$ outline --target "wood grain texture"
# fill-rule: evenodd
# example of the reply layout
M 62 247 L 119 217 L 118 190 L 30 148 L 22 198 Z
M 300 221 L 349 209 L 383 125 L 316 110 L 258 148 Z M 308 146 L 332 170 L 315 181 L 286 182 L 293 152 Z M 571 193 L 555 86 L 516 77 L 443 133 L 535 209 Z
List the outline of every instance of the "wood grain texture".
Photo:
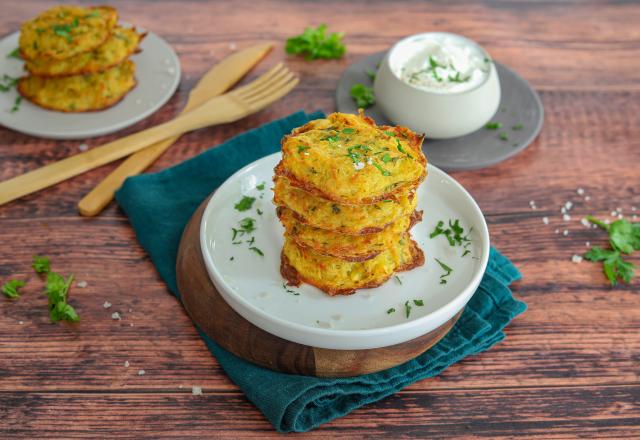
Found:
M 493 244 L 518 264 L 524 279 L 513 286 L 516 295 L 528 303 L 530 309 L 507 328 L 507 339 L 492 350 L 458 363 L 436 378 L 416 383 L 390 398 L 368 406 L 305 435 L 309 437 L 376 438 L 402 437 L 499 438 L 639 438 L 640 284 L 610 289 L 596 264 L 571 262 L 571 256 L 586 251 L 585 243 L 604 244 L 603 233 L 583 227 L 578 220 L 587 213 L 606 217 L 619 206 L 628 217 L 640 204 L 640 6 L 636 2 L 546 1 L 422 2 L 252 1 L 220 2 L 161 0 L 112 1 L 125 19 L 162 34 L 177 50 L 185 75 L 176 96 L 158 113 L 124 132 L 129 133 L 175 117 L 199 75 L 231 51 L 230 42 L 241 48 L 267 39 L 280 43 L 250 79 L 281 59 L 301 75 L 301 83 L 290 95 L 265 111 L 238 122 L 185 135 L 151 168 L 156 171 L 184 160 L 243 131 L 298 109 L 332 111 L 334 90 L 342 71 L 354 60 L 383 49 L 405 35 L 429 30 L 454 31 L 478 40 L 498 60 L 515 69 L 539 91 L 545 107 L 545 126 L 536 142 L 516 157 L 488 169 L 453 175 L 474 195 L 487 217 Z M 19 302 L 0 299 L 0 438 L 260 438 L 277 436 L 261 414 L 246 400 L 207 351 L 177 300 L 169 294 L 138 243 L 122 211 L 113 204 L 95 220 L 77 217 L 75 203 L 113 167 L 109 165 L 0 208 L 0 279 L 24 275 L 31 280 Z M 45 311 L 46 301 L 29 267 L 32 253 L 51 254 L 55 269 L 89 282 L 85 289 L 74 288 L 70 298 L 83 320 L 76 326 L 50 325 Z M 81 143 L 39 140 L 0 128 L 0 179 L 5 179 L 73 154 Z M 283 40 L 310 25 L 325 22 L 334 30 L 346 31 L 347 54 L 344 60 L 309 63 L 283 55 Z M 0 34 L 14 32 L 22 22 L 54 1 L 2 2 Z M 568 200 L 574 202 L 570 221 L 563 222 L 559 208 Z M 91 148 L 114 138 L 107 136 L 86 141 Z M 191 396 L 192 385 L 203 386 L 204 396 Z M 578 196 L 576 188 L 584 188 L 590 200 Z M 111 320 L 113 310 L 123 313 L 120 321 Z M 104 310 L 106 299 L 114 305 Z M 534 199 L 538 210 L 528 207 Z
M 184 229 L 178 251 L 176 266 L 177 285 L 185 308 L 189 315 L 202 331 L 228 351 L 243 359 L 276 371 L 292 374 L 322 377 L 343 377 L 358 376 L 388 369 L 404 363 L 423 353 L 434 345 L 448 333 L 461 315 L 461 311 L 439 327 L 428 333 L 403 343 L 380 348 L 364 350 L 343 350 L 323 349 L 288 341 L 267 332 L 249 322 L 228 305 L 210 279 L 204 261 L 200 244 L 200 227 L 209 197 L 196 211 Z

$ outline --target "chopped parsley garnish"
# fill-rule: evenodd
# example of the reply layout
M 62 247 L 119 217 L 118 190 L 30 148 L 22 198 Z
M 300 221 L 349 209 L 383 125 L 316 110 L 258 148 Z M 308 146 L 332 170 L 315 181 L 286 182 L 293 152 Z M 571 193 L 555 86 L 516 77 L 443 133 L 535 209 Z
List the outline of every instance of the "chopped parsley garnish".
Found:
M 256 184 L 256 189 L 260 190 L 258 191 L 263 191 L 265 188 L 265 184 L 267 183 L 263 182 L 261 183 L 257 185 Z
M 251 239 L 246 241 L 248 242 L 247 243 L 250 245 L 252 245 L 255 241 L 255 237 L 251 237 Z
M 404 305 L 405 309 L 406 318 L 408 318 L 410 315 L 412 307 L 411 306 L 409 303 L 409 301 L 406 301 Z
M 12 279 L 3 284 L 1 289 L 3 294 L 7 297 L 13 299 L 19 298 L 20 294 L 19 289 L 27 283 L 25 281 L 16 279 Z
M 518 123 L 512 126 L 512 130 L 517 131 L 521 130 L 525 127 L 524 126 L 522 123 Z
M 305 151 L 306 150 L 310 149 L 310 147 L 308 146 L 304 146 L 300 145 L 302 146 L 298 146 L 298 153 L 301 153 Z
M 414 299 L 413 302 L 416 306 L 424 306 L 424 301 L 421 299 Z
M 18 111 L 21 103 L 22 101 L 22 96 L 17 96 L 14 102 L 14 104 L 12 108 L 11 109 L 11 113 L 14 113 Z
M 325 59 L 338 59 L 342 57 L 346 51 L 346 48 L 342 41 L 344 33 L 336 33 L 326 34 L 327 24 L 320 24 L 317 28 L 307 27 L 301 35 L 293 37 L 287 39 L 285 49 L 288 54 L 303 55 L 306 60 Z
M 256 199 L 254 197 L 244 196 L 243 197 L 239 202 L 234 205 L 234 208 L 239 211 L 246 211 L 250 209 Z
M 456 75 L 454 76 L 449 75 L 448 78 L 449 81 L 452 82 L 460 83 L 468 81 L 470 78 L 469 76 L 465 78 L 462 78 L 460 72 L 458 71 L 456 71 Z
M 585 259 L 595 262 L 603 262 L 603 272 L 613 287 L 618 284 L 618 279 L 625 283 L 629 284 L 634 276 L 635 266 L 630 262 L 623 259 L 622 254 L 630 255 L 635 251 L 640 250 L 640 222 L 632 223 L 625 219 L 619 219 L 610 224 L 606 224 L 592 216 L 586 216 L 587 220 L 608 232 L 611 249 L 605 249 L 595 246 L 583 255 Z
M 299 296 L 300 294 L 300 293 L 290 289 L 287 287 L 286 283 L 283 282 L 282 287 L 283 285 L 283 290 L 284 288 L 287 293 L 290 293 L 296 296 Z
M 19 80 L 19 78 L 15 78 L 5 74 L 3 74 L 2 79 L 1 81 L 0 79 L 0 92 L 7 92 L 13 88 L 14 87 L 15 87 Z
M 233 235 L 231 240 L 235 242 L 236 238 L 252 232 L 255 230 L 255 220 L 249 217 L 242 219 L 239 223 L 239 228 L 232 228 Z
M 344 128 L 341 132 L 345 134 L 351 134 L 355 133 L 356 130 L 352 128 Z
M 497 130 L 501 128 L 502 128 L 502 123 L 498 122 L 490 122 L 485 125 L 485 127 L 486 129 L 491 130 Z
M 12 51 L 9 53 L 8 53 L 6 57 L 9 58 L 22 59 L 19 48 L 17 47 Z
M 383 168 L 383 167 L 376 162 L 374 162 L 376 161 L 372 162 L 372 165 L 378 169 L 384 177 L 385 176 L 391 176 L 391 173 Z
M 73 40 L 71 33 L 74 28 L 78 27 L 79 23 L 78 18 L 74 18 L 73 22 L 70 24 L 60 24 L 52 25 L 51 27 L 55 35 L 62 37 L 66 39 L 68 43 L 71 43 Z
M 49 257 L 43 256 L 34 255 L 33 258 L 32 268 L 39 274 L 46 273 L 50 272 L 50 262 Z
M 368 69 L 365 72 L 366 74 L 369 78 L 371 82 L 373 82 L 375 81 L 376 73 L 378 72 Z
M 397 139 L 396 138 L 397 145 L 397 149 L 402 153 L 408 156 L 408 157 L 413 159 L 413 158 L 402 146 L 399 140 Z
M 499 138 L 504 141 L 508 141 L 509 137 L 507 132 L 502 132 L 499 134 Z
M 263 213 L 263 211 L 261 209 L 257 208 L 256 211 L 258 215 L 262 215 Z
M 446 67 L 439 64 L 435 58 L 431 55 L 429 57 L 429 62 L 431 69 L 434 69 L 438 67 Z
M 387 163 L 391 161 L 393 161 L 392 160 L 391 156 L 387 153 L 385 153 L 381 158 L 381 159 L 383 163 Z
M 375 104 L 375 98 L 374 93 L 372 89 L 362 84 L 358 83 L 353 85 L 350 91 L 350 95 L 353 99 L 356 104 L 359 108 L 367 108 Z
M 397 275 L 395 276 L 394 277 L 399 284 L 401 285 L 403 284 L 400 278 Z
M 447 283 L 447 279 L 446 279 L 452 272 L 454 270 L 437 258 L 434 258 L 445 272 L 444 274 L 440 275 L 440 284 L 445 284 Z
M 262 256 L 264 256 L 264 253 L 258 248 L 253 246 L 248 248 L 253 251 L 259 255 Z
M 334 136 L 329 136 L 323 139 L 330 143 L 337 142 L 339 140 L 339 136 L 337 135 L 332 135 Z
M 395 133 L 394 133 L 390 131 L 384 131 L 385 134 L 392 137 L 396 137 Z
M 388 314 L 395 313 L 396 309 L 392 307 L 393 308 L 389 308 L 386 313 Z
M 449 220 L 448 222 L 449 228 L 444 228 L 444 221 L 439 221 L 429 237 L 432 239 L 440 235 L 444 235 L 451 247 L 462 246 L 466 251 L 462 254 L 462 258 L 471 252 L 467 249 L 471 243 L 469 236 L 473 229 L 472 227 L 464 236 L 464 228 L 460 226 L 459 219 L 455 219 L 455 221 Z
M 230 261 L 234 261 L 234 257 L 232 257 L 234 256 L 230 257 L 229 261 L 230 259 Z

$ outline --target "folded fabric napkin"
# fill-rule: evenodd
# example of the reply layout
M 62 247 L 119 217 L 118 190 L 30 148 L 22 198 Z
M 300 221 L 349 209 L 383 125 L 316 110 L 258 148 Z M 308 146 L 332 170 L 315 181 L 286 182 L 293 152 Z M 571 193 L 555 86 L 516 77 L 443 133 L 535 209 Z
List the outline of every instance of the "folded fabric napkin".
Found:
M 516 316 L 527 308 L 523 302 L 514 299 L 508 286 L 522 276 L 508 259 L 492 248 L 487 270 L 480 285 L 456 325 L 440 342 L 425 353 L 404 364 L 385 371 L 351 378 L 328 379 L 278 373 L 245 361 L 226 351 L 200 331 L 202 338 L 227 374 L 262 412 L 279 432 L 307 431 L 364 405 L 384 398 L 419 380 L 437 375 L 449 366 L 468 356 L 484 351 L 504 338 L 503 328 Z M 141 244 L 146 250 L 173 294 L 180 298 L 176 283 L 175 265 L 179 241 L 184 227 L 201 202 L 238 169 L 264 156 L 280 150 L 280 138 L 305 122 L 324 116 L 319 112 L 308 114 L 299 112 L 240 135 L 187 161 L 158 173 L 128 178 L 115 197 L 128 216 Z

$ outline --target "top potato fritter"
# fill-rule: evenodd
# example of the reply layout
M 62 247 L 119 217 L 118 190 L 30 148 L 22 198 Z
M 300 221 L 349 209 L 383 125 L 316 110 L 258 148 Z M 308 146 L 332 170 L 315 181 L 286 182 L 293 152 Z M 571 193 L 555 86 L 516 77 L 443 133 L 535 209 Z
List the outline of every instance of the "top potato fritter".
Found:
M 25 60 L 33 60 L 39 58 L 50 58 L 58 60 L 66 59 L 85 52 L 92 51 L 105 42 L 110 35 L 118 19 L 117 11 L 113 8 L 105 6 L 86 8 L 74 6 L 57 6 L 45 11 L 33 19 L 22 24 L 19 43 L 21 55 Z

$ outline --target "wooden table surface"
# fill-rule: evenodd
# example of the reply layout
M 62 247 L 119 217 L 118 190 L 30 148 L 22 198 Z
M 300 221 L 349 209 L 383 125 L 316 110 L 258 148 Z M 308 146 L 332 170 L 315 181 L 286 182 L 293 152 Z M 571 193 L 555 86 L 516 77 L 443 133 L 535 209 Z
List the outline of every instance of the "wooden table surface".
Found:
M 367 406 L 305 435 L 312 437 L 374 438 L 413 437 L 640 438 L 640 283 L 610 289 L 598 264 L 572 262 L 571 257 L 588 249 L 584 243 L 605 244 L 605 233 L 582 226 L 579 219 L 587 213 L 607 217 L 618 207 L 629 217 L 640 203 L 640 6 L 631 2 L 537 2 L 499 1 L 446 4 L 413 1 L 381 2 L 222 1 L 115 1 L 123 19 L 159 33 L 177 49 L 185 73 L 178 92 L 163 109 L 128 132 L 167 120 L 181 108 L 191 87 L 204 71 L 232 51 L 266 39 L 278 42 L 274 52 L 258 71 L 284 58 L 283 41 L 310 24 L 328 23 L 333 30 L 345 31 L 348 53 L 343 60 L 308 62 L 288 58 L 287 63 L 302 75 L 300 87 L 267 110 L 239 122 L 186 135 L 152 167 L 156 171 L 187 159 L 234 135 L 299 109 L 333 111 L 333 94 L 340 75 L 351 62 L 386 48 L 404 35 L 433 30 L 458 32 L 481 42 L 497 60 L 517 70 L 539 91 L 547 113 L 542 133 L 530 147 L 511 160 L 487 169 L 453 174 L 480 203 L 489 224 L 493 244 L 514 261 L 525 277 L 512 287 L 516 296 L 526 301 L 530 309 L 507 328 L 507 339 L 491 350 L 454 365 L 438 377 L 415 384 L 389 398 Z M 19 275 L 32 281 L 19 301 L 0 300 L 0 438 L 207 438 L 276 437 L 276 431 L 228 378 L 204 346 L 178 301 L 169 294 L 121 211 L 114 203 L 98 218 L 79 218 L 75 203 L 113 168 L 106 166 L 0 208 L 0 280 Z M 82 141 L 47 141 L 0 129 L 0 180 L 76 153 Z M 57 271 L 74 274 L 88 286 L 73 289 L 71 300 L 83 320 L 77 325 L 50 325 L 40 285 L 29 266 L 33 254 L 50 255 Z M 20 23 L 55 2 L 3 1 L 0 16 L 0 35 L 18 30 Z M 560 207 L 572 200 L 571 221 L 562 221 Z M 90 148 L 114 137 L 86 140 Z M 203 396 L 192 396 L 193 385 L 203 387 Z M 111 320 L 113 311 L 120 311 L 123 320 Z M 590 200 L 576 194 L 581 187 Z

